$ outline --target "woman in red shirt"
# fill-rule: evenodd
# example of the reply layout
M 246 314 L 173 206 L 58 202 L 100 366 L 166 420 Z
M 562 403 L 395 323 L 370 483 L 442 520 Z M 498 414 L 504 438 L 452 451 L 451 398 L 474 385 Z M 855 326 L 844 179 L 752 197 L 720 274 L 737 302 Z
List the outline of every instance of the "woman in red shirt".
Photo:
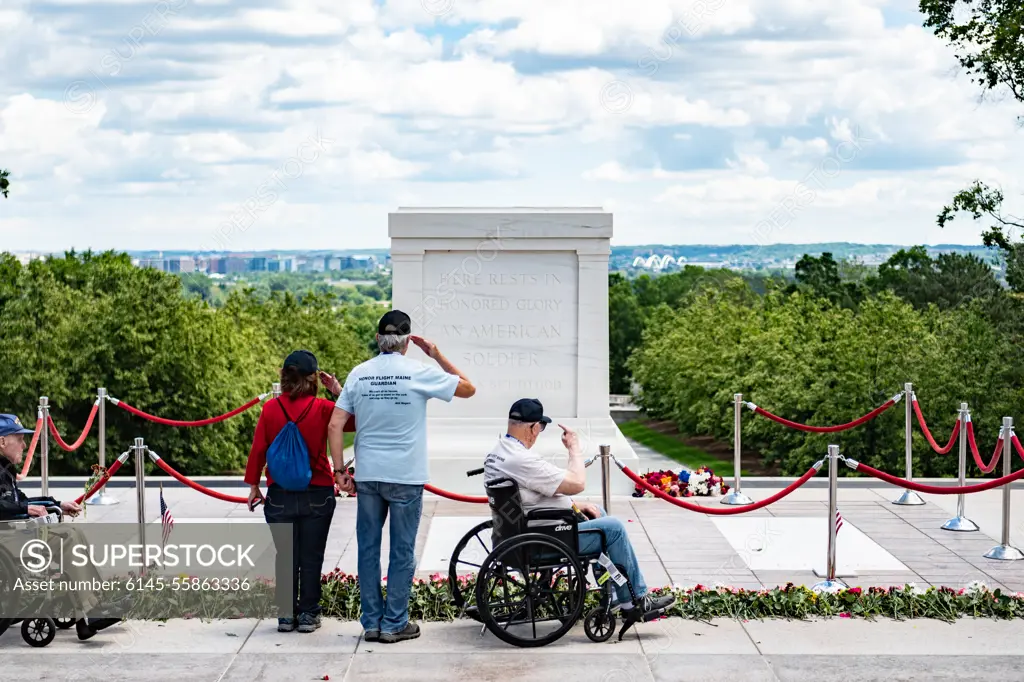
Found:
M 262 409 L 255 432 L 244 479 L 251 486 L 248 498 L 251 512 L 256 499 L 264 502 L 264 512 L 278 550 L 275 568 L 276 578 L 276 603 L 278 611 L 278 631 L 312 632 L 320 627 L 321 576 L 326 544 L 336 503 L 333 472 L 327 453 L 327 428 L 335 406 L 333 401 L 315 397 L 319 387 L 318 376 L 328 391 L 337 396 L 342 389 L 336 378 L 319 370 L 315 356 L 310 351 L 298 350 L 288 356 L 281 371 L 281 396 L 267 403 Z M 266 475 L 268 488 L 266 498 L 260 491 L 260 480 L 266 466 L 267 451 L 280 431 L 290 421 L 295 422 L 309 452 L 312 477 L 306 490 L 287 490 L 274 482 L 268 470 Z M 282 548 L 287 548 L 290 540 L 291 563 Z

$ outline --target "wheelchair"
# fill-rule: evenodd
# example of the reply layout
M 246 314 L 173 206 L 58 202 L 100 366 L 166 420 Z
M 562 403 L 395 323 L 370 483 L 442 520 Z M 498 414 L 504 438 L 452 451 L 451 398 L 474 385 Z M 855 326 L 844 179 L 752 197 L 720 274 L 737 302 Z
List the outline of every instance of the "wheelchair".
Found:
M 21 634 L 24 641 L 32 647 L 44 647 L 50 644 L 55 637 L 57 629 L 68 629 L 76 625 L 76 619 L 39 616 L 30 618 L 0 618 L 0 635 L 4 634 L 11 626 L 21 623 Z M 48 525 L 62 522 L 63 516 L 59 507 L 47 506 L 47 516 L 39 517 L 30 517 L 26 514 L 9 520 L 0 521 L 0 530 L 15 531 L 20 533 L 37 534 L 39 530 Z M 19 568 L 19 560 L 11 555 L 7 549 L 0 545 L 0 577 L 8 577 L 15 578 L 23 573 Z M 43 608 L 45 600 L 36 606 L 28 609 Z M 39 576 L 29 574 L 25 576 L 35 579 Z
M 616 631 L 616 614 L 612 610 L 615 583 L 597 561 L 602 553 L 607 555 L 607 541 L 600 529 L 579 529 L 578 513 L 571 509 L 540 509 L 524 512 L 518 486 L 514 480 L 503 478 L 492 481 L 486 488 L 492 518 L 471 530 L 457 545 L 450 560 L 449 575 L 453 600 L 464 614 L 476 620 L 502 641 L 518 647 L 539 647 L 555 642 L 563 636 L 583 617 L 585 634 L 593 642 L 606 642 Z M 595 584 L 600 585 L 598 605 L 583 616 L 587 593 L 587 571 L 592 567 Z M 580 533 L 597 533 L 600 537 L 600 551 L 592 554 L 580 554 L 577 549 Z M 478 568 L 477 578 L 472 594 L 458 581 L 460 570 L 463 566 Z M 628 628 L 645 618 L 633 616 L 639 609 L 626 612 L 618 637 L 620 642 Z M 470 560 L 471 552 L 478 546 L 489 552 L 479 565 Z M 627 578 L 626 584 L 632 599 L 637 598 Z M 484 537 L 489 529 L 491 534 L 489 551 Z

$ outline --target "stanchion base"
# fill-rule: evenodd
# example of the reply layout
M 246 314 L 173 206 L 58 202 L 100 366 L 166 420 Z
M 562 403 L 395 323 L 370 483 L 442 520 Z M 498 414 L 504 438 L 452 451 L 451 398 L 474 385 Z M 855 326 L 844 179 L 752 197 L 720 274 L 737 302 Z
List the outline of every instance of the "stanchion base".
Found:
M 106 494 L 101 490 L 86 501 L 86 505 L 97 506 L 107 506 L 119 504 L 119 500 L 108 494 Z
M 753 500 L 743 493 L 739 491 L 733 490 L 733 491 L 724 496 L 720 501 L 721 504 L 728 505 L 748 505 L 753 503 Z
M 956 517 L 949 520 L 940 527 L 944 530 L 959 532 L 975 532 L 979 530 L 979 527 L 972 521 L 965 517 Z
M 984 557 L 990 559 L 1006 561 L 1024 560 L 1024 552 L 1014 547 L 1007 545 L 999 545 L 990 550 Z
M 901 505 L 923 505 L 927 503 L 921 498 L 917 492 L 909 490 L 904 490 L 902 494 L 897 499 L 892 501 L 892 504 Z
M 836 593 L 848 589 L 848 585 L 841 580 L 837 579 L 825 580 L 816 584 L 812 587 L 812 591 L 816 593 Z

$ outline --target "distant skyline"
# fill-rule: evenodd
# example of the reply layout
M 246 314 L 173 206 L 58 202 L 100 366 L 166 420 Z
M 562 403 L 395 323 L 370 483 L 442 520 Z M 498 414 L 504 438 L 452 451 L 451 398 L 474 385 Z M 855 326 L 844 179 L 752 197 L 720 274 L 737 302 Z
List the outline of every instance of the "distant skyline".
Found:
M 12 171 L 10 199 L 0 199 L 0 234 L 6 249 L 203 250 L 221 249 L 217 235 L 228 234 L 233 251 L 270 251 L 293 239 L 311 250 L 387 248 L 387 213 L 402 205 L 597 205 L 615 213 L 615 245 L 813 243 L 837 240 L 898 244 L 979 244 L 982 226 L 962 217 L 940 230 L 934 218 L 955 192 L 977 178 L 1004 189 L 1008 212 L 1024 213 L 1024 148 L 1017 101 L 997 93 L 984 101 L 944 44 L 923 27 L 916 0 L 846 0 L 838 2 L 759 0 L 547 0 L 538 3 L 477 0 L 87 0 L 4 0 L 0 15 L 4 77 L 0 83 L 0 167 Z

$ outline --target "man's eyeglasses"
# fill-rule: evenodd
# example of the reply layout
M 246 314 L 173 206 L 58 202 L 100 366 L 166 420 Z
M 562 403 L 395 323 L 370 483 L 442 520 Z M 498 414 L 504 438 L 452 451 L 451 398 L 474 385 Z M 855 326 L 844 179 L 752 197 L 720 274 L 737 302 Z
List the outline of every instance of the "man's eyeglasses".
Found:
M 545 422 L 537 422 L 540 426 L 540 432 L 543 432 L 545 429 L 547 425 L 547 423 Z

